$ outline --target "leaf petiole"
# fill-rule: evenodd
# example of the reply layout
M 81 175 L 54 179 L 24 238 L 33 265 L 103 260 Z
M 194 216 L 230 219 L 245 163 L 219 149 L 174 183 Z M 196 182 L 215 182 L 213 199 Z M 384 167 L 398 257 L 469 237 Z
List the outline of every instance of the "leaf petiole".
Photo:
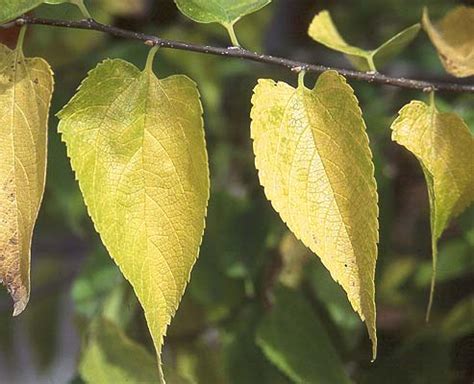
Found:
M 92 19 L 92 17 L 87 8 L 85 5 L 84 0 L 71 0 L 71 3 L 75 4 L 80 10 L 83 15 L 86 19 Z
M 20 30 L 18 37 L 16 49 L 22 51 L 23 49 L 24 39 L 26 32 L 27 28 L 26 24 L 25 26 L 24 24 Z
M 154 45 L 150 50 L 148 54 L 148 55 L 145 67 L 145 71 L 150 72 L 152 72 L 153 63 L 157 50 L 158 52 L 159 46 L 160 45 Z
M 232 45 L 236 47 L 240 47 L 240 45 L 234 30 L 234 25 L 233 23 L 229 23 L 224 25 L 226 29 L 228 32 Z
M 298 87 L 300 88 L 305 88 L 304 79 L 306 72 L 305 70 L 301 70 L 298 74 Z

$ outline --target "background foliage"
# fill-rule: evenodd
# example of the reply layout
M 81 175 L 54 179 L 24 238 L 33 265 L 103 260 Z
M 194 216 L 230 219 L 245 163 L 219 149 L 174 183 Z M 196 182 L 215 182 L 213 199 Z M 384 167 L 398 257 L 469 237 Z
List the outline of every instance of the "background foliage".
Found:
M 205 113 L 205 124 L 211 167 L 212 190 L 204 241 L 189 286 L 167 336 L 163 357 L 169 383 L 299 383 L 344 382 L 349 377 L 357 383 L 469 383 L 474 377 L 472 253 L 474 249 L 474 211 L 472 207 L 452 223 L 440 241 L 437 288 L 431 322 L 424 322 L 431 270 L 429 207 L 425 181 L 416 159 L 390 139 L 390 125 L 400 107 L 414 98 L 425 97 L 417 92 L 352 82 L 360 101 L 374 153 L 380 200 L 380 247 L 376 273 L 379 350 L 377 361 L 370 363 L 370 346 L 363 327 L 339 286 L 331 278 L 318 259 L 293 238 L 267 202 L 258 183 L 249 135 L 250 95 L 258 77 L 270 77 L 296 84 L 296 75 L 272 67 L 185 52 L 160 49 L 154 68 L 160 78 L 176 73 L 189 74 L 200 86 Z M 142 313 L 131 290 L 102 246 L 87 214 L 58 134 L 55 114 L 71 97 L 89 69 L 106 57 L 121 57 L 143 68 L 148 48 L 138 43 L 120 40 L 94 32 L 30 27 L 26 39 L 25 53 L 46 58 L 55 69 L 57 87 L 53 97 L 46 192 L 35 235 L 32 254 L 32 295 L 29 309 L 17 319 L 11 319 L 9 298 L 4 290 L 0 290 L 0 375 L 5 382 L 67 382 L 80 383 L 94 377 L 98 382 L 111 383 L 127 377 L 134 382 L 155 380 L 153 348 Z M 427 4 L 435 21 L 459 1 L 396 0 L 359 2 L 320 0 L 276 0 L 269 6 L 243 19 L 235 27 L 240 43 L 246 48 L 321 64 L 348 66 L 343 56 L 314 43 L 305 33 L 313 15 L 323 8 L 329 9 L 342 35 L 363 46 L 372 47 L 420 19 L 422 6 Z M 99 21 L 175 39 L 227 46 L 229 41 L 224 27 L 194 23 L 181 15 L 172 0 L 98 0 L 89 2 L 90 11 Z M 426 34 L 421 34 L 409 48 L 383 71 L 416 78 L 448 79 Z M 474 101 L 472 95 L 437 95 L 438 106 L 443 110 L 456 110 L 474 131 Z M 75 6 L 42 6 L 35 11 L 37 15 L 67 19 L 81 17 Z M 17 30 L 0 31 L 0 41 L 14 46 Z M 315 78 L 307 74 L 307 84 Z

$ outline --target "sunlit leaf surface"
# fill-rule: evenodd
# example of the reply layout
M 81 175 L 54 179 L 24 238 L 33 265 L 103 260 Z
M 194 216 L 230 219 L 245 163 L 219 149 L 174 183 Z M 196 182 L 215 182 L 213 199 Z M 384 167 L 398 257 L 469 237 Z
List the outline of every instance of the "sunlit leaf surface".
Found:
M 142 72 L 130 63 L 118 59 L 105 61 L 92 70 L 76 95 L 59 114 L 61 120 L 59 128 L 67 145 L 69 156 L 91 217 L 107 249 L 133 287 L 142 306 L 156 349 L 159 355 L 167 327 L 180 301 L 197 256 L 204 228 L 204 221 L 209 193 L 209 176 L 200 99 L 196 84 L 184 75 L 172 76 L 162 80 L 156 78 L 149 66 Z
M 401 109 L 398 117 L 391 126 L 392 131 L 392 139 L 405 147 L 416 156 L 422 167 L 427 184 L 431 211 L 431 222 L 433 257 L 433 276 L 428 314 L 431 306 L 436 271 L 437 255 L 437 248 L 436 244 L 451 219 L 461 213 L 474 200 L 474 138 L 464 121 L 454 113 L 442 113 L 437 110 L 434 104 L 428 105 L 420 101 L 412 101 Z
M 374 50 L 367 50 L 348 44 L 340 35 L 335 25 L 329 12 L 325 10 L 317 14 L 313 19 L 309 27 L 308 32 L 309 36 L 315 40 L 331 49 L 344 53 L 356 68 L 363 71 L 375 70 L 388 62 L 402 51 L 417 35 L 420 28 L 420 24 L 415 24 L 405 29 L 394 36 Z
M 429 17 L 427 8 L 424 9 L 422 21 L 424 28 L 437 50 L 442 63 L 446 71 L 457 77 L 465 77 L 474 75 L 474 7 L 460 6 L 450 11 L 439 23 L 433 25 Z
M 360 108 L 352 90 L 343 77 L 333 71 L 327 71 L 321 75 L 313 89 L 308 89 L 301 83 L 296 89 L 283 82 L 276 83 L 272 80 L 261 79 L 254 90 L 251 132 L 259 177 L 267 197 L 293 233 L 308 247 L 319 256 L 333 278 L 342 285 L 353 307 L 365 322 L 372 342 L 374 358 L 376 351 L 374 281 L 378 236 L 378 214 L 376 186 L 371 153 Z

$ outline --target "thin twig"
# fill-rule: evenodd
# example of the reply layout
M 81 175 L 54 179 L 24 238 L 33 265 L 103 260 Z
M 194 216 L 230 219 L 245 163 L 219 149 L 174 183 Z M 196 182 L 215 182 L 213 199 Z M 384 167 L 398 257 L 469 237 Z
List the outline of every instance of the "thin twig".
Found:
M 376 72 L 363 72 L 334 67 L 305 63 L 284 58 L 261 54 L 237 47 L 229 47 L 225 48 L 206 45 L 199 45 L 186 42 L 170 40 L 151 35 L 131 31 L 100 23 L 91 19 L 87 19 L 75 21 L 39 18 L 27 16 L 23 16 L 5 26 L 18 25 L 44 25 L 56 27 L 90 30 L 103 32 L 118 37 L 143 41 L 148 44 L 168 48 L 236 58 L 285 67 L 297 72 L 302 71 L 317 73 L 321 73 L 327 70 L 335 70 L 349 79 L 364 81 L 371 83 L 400 87 L 400 88 L 420 90 L 424 92 L 436 91 L 441 92 L 453 92 L 474 93 L 474 85 L 454 83 L 427 81 L 389 76 Z

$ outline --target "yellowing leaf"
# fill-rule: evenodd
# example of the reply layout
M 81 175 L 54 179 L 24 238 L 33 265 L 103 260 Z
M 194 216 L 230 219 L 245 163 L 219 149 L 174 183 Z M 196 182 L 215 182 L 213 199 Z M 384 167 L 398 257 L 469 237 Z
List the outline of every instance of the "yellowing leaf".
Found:
M 422 22 L 424 28 L 437 50 L 442 63 L 446 71 L 457 77 L 465 77 L 474 75 L 474 7 L 459 6 L 451 10 L 435 27 L 431 22 L 426 7 L 423 12 Z
M 320 76 L 314 88 L 310 90 L 301 83 L 296 89 L 284 83 L 266 79 L 260 80 L 254 91 L 251 130 L 260 182 L 264 186 L 265 194 L 288 227 L 309 248 L 318 255 L 335 280 L 342 285 L 353 307 L 365 322 L 373 345 L 373 355 L 375 359 L 376 347 L 374 281 L 378 236 L 378 219 L 377 196 L 373 164 L 360 108 L 351 88 L 342 76 L 333 71 L 327 71 Z
M 422 167 L 427 184 L 430 203 L 433 258 L 433 269 L 431 290 L 427 316 L 428 318 L 432 302 L 436 271 L 437 257 L 437 241 L 451 220 L 471 204 L 474 198 L 474 139 L 464 121 L 454 113 L 439 113 L 433 104 L 429 106 L 421 101 L 412 101 L 401 109 L 398 117 L 391 126 L 393 140 L 405 147 L 416 156 Z
M 20 47 L 13 51 L 0 44 L 0 224 L 0 280 L 7 288 L 14 302 L 13 316 L 20 314 L 25 308 L 28 302 L 30 293 L 30 252 L 33 229 L 36 221 L 44 190 L 46 169 L 47 126 L 50 103 L 53 89 L 53 76 L 50 67 L 42 58 L 25 58 Z
M 381 67 L 402 51 L 417 35 L 420 28 L 420 24 L 415 24 L 403 30 L 374 50 L 365 50 L 348 44 L 341 36 L 335 26 L 329 12 L 325 10 L 317 14 L 313 19 L 309 27 L 308 32 L 309 36 L 318 42 L 332 49 L 346 54 L 346 55 L 355 68 L 363 71 L 376 70 L 376 67 Z
M 107 60 L 91 71 L 75 96 L 59 114 L 60 120 L 59 130 L 62 134 L 88 210 L 106 248 L 132 286 L 142 306 L 156 349 L 159 355 L 167 327 L 178 306 L 197 256 L 204 228 L 204 221 L 209 194 L 209 176 L 202 117 L 202 109 L 197 88 L 194 82 L 185 76 L 174 76 L 158 80 L 149 66 L 143 71 L 122 60 Z

